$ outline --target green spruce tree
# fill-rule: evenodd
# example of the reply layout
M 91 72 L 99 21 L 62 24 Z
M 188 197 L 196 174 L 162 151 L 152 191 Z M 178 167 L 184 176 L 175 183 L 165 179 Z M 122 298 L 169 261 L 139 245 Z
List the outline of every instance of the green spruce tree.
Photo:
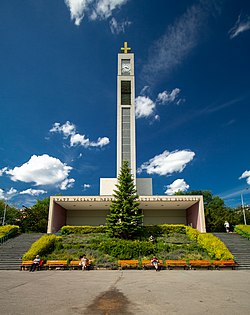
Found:
M 136 190 L 131 172 L 127 161 L 124 161 L 118 178 L 118 184 L 116 185 L 117 189 L 114 192 L 114 199 L 111 204 L 110 209 L 110 213 L 107 217 L 107 222 L 108 230 L 109 234 L 113 237 L 119 237 L 125 239 L 132 239 L 139 235 L 141 230 L 141 224 L 143 216 L 139 208 L 138 195 Z

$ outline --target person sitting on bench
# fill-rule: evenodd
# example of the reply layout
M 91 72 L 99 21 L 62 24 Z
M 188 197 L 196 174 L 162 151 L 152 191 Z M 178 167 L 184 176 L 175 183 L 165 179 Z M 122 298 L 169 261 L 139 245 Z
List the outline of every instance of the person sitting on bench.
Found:
M 39 255 L 36 255 L 35 259 L 34 260 L 32 265 L 31 266 L 29 271 L 32 272 L 34 272 L 36 270 L 40 263 L 40 260 Z
M 87 259 L 86 255 L 82 255 L 84 256 L 80 257 L 81 261 L 80 264 L 81 262 L 82 270 L 86 270 L 88 266 L 89 262 L 88 257 Z
M 155 255 L 151 260 L 151 264 L 153 265 L 157 272 L 159 269 L 159 261 L 157 257 Z

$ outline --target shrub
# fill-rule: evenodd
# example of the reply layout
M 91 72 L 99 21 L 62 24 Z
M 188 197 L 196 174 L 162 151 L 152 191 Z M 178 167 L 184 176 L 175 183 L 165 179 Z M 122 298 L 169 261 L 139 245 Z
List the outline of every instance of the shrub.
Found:
M 54 250 L 56 242 L 57 241 L 61 239 L 61 238 L 52 234 L 48 234 L 44 235 L 35 242 L 32 245 L 28 251 L 23 255 L 22 259 L 25 260 L 32 260 L 37 255 L 44 256 L 50 253 Z
M 211 259 L 224 260 L 229 260 L 234 259 L 233 255 L 232 255 L 223 242 L 213 235 L 209 233 L 204 234 L 200 233 L 197 239 L 198 243 L 201 247 L 205 248 L 208 253 L 208 254 Z
M 162 230 L 163 234 L 167 234 L 170 235 L 175 233 L 184 234 L 186 233 L 186 226 L 181 224 L 161 224 L 163 225 L 159 225 Z
M 207 251 L 208 254 L 211 259 L 224 260 L 230 260 L 235 258 L 233 256 L 223 242 L 216 237 L 212 234 L 208 233 L 201 233 L 197 230 L 188 226 L 186 228 L 186 232 L 187 234 L 192 240 L 197 241 L 198 245 L 202 247 L 203 249 Z
M 236 233 L 248 239 L 250 239 L 250 225 L 236 225 L 234 229 Z
M 186 233 L 189 238 L 194 241 L 197 241 L 198 237 L 198 236 L 200 233 L 198 230 L 193 228 L 189 226 L 186 226 Z
M 155 237 L 158 237 L 164 234 L 170 235 L 175 233 L 182 234 L 186 234 L 185 225 L 181 225 L 175 224 L 177 225 L 171 224 L 163 224 L 161 225 L 153 225 L 143 226 L 142 229 L 142 236 L 146 238 L 149 238 L 151 235 Z
M 106 226 L 63 226 L 60 231 L 60 232 L 62 235 L 77 234 L 81 234 L 98 233 L 102 233 L 106 232 L 107 228 Z
M 138 257 L 143 256 L 153 255 L 156 251 L 156 245 L 153 244 L 145 241 L 131 240 L 115 239 L 112 239 L 101 242 L 99 245 L 99 250 L 104 252 L 104 253 L 114 257 L 118 259 L 138 259 Z
M 11 235 L 13 236 L 19 233 L 20 229 L 19 226 L 15 225 L 4 225 L 6 226 L 1 226 L 0 229 L 0 237 L 2 237 L 9 233 L 13 234 Z

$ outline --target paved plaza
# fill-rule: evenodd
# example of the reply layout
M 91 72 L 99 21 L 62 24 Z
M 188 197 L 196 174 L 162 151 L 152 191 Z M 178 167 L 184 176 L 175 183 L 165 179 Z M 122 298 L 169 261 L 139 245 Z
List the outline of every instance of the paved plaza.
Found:
M 250 302 L 249 298 L 250 288 L 250 270 L 230 270 L 216 271 L 194 270 L 165 270 L 158 272 L 151 270 L 139 270 L 113 271 L 109 270 L 81 271 L 57 271 L 40 271 L 32 273 L 25 271 L 0 271 L 0 305 L 1 314 L 10 315 L 48 314 L 57 315 L 79 314 L 98 315 L 125 315 L 142 314 L 146 315 L 179 314 L 213 314 L 228 315 L 233 314 L 246 315 L 250 314 Z

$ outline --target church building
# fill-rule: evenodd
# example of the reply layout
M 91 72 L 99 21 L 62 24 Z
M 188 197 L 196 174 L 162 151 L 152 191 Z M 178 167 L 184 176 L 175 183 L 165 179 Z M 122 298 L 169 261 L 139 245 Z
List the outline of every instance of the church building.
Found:
M 51 196 L 50 201 L 48 227 L 47 233 L 56 233 L 63 225 L 73 225 L 77 226 L 86 225 L 106 225 L 106 217 L 109 212 L 110 205 L 113 199 L 113 191 L 116 187 L 118 177 L 123 161 L 128 161 L 137 191 L 139 196 L 140 208 L 144 214 L 143 225 L 166 224 L 182 224 L 189 225 L 197 229 L 201 232 L 206 232 L 204 210 L 203 196 L 198 195 L 196 196 L 185 195 L 181 196 L 157 196 L 153 195 L 152 186 L 152 178 L 136 178 L 136 153 L 135 120 L 135 86 L 134 63 L 134 56 L 126 41 L 118 56 L 117 85 L 117 174 L 116 178 L 100 178 L 100 196 Z

